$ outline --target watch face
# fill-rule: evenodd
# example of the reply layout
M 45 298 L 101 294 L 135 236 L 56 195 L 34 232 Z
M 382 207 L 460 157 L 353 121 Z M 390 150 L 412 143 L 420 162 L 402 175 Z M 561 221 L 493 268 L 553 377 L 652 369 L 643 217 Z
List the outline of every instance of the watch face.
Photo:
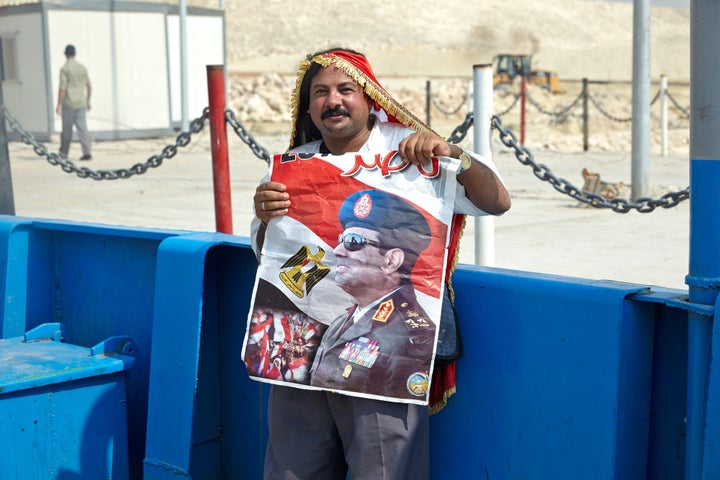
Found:
M 458 173 L 462 173 L 466 171 L 471 165 L 471 157 L 464 152 L 459 156 L 460 163 L 460 167 L 458 171 Z

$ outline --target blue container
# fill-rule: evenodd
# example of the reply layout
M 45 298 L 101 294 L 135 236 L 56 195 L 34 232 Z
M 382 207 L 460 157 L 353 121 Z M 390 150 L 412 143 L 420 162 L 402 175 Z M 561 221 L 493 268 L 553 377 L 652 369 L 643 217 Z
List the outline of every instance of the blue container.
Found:
M 0 340 L 0 437 L 2 444 L 0 451 L 0 479 L 13 480 L 128 479 L 128 446 L 125 377 L 124 371 L 132 367 L 135 344 L 127 337 L 113 337 L 91 348 L 62 343 L 62 324 L 42 324 L 21 337 Z

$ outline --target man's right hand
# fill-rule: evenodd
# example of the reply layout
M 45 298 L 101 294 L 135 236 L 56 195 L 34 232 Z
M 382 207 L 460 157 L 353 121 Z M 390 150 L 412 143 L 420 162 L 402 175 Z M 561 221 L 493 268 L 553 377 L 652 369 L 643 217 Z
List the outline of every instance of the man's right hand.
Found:
M 285 192 L 286 188 L 284 184 L 270 181 L 260 184 L 257 188 L 254 197 L 254 207 L 256 216 L 265 224 L 272 218 L 278 217 L 286 214 L 290 205 L 289 194 Z

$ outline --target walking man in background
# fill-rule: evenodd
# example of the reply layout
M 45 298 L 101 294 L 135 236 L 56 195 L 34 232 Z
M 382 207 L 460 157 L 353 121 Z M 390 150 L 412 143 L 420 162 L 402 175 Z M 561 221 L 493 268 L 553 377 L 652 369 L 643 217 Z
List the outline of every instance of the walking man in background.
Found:
M 67 158 L 72 137 L 73 125 L 77 128 L 78 135 L 82 150 L 81 160 L 91 160 L 91 146 L 86 121 L 86 110 L 90 110 L 90 99 L 92 91 L 91 84 L 86 67 L 75 60 L 76 51 L 74 45 L 67 45 L 64 53 L 67 59 L 60 71 L 60 77 L 57 108 L 56 113 L 62 116 L 62 125 L 61 142 L 59 154 L 63 159 Z

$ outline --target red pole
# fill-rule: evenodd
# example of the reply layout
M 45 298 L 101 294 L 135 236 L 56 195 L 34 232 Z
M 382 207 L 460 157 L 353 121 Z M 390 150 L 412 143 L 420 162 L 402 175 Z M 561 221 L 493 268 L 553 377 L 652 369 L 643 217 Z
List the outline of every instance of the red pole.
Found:
M 523 77 L 521 81 L 521 108 L 520 131 L 520 144 L 524 146 L 525 142 L 525 136 L 526 114 L 526 79 Z
M 209 122 L 211 137 L 211 145 L 213 172 L 216 230 L 222 233 L 233 233 L 232 220 L 232 212 L 227 135 L 227 129 L 225 117 L 226 103 L 225 99 L 224 66 L 220 65 L 206 65 L 209 100 Z

